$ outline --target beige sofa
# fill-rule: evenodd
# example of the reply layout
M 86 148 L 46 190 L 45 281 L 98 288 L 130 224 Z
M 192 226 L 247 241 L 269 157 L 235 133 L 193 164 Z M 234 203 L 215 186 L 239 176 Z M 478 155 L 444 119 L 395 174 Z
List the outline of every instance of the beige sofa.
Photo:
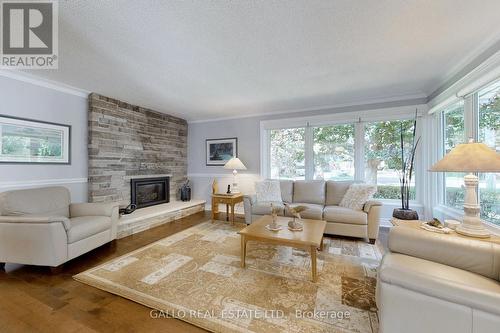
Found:
M 322 219 L 327 221 L 326 234 L 340 235 L 363 238 L 368 238 L 373 244 L 378 237 L 381 202 L 373 200 L 365 203 L 363 210 L 358 211 L 338 206 L 349 187 L 354 182 L 344 181 L 326 181 L 320 180 L 304 181 L 280 180 L 282 203 L 273 203 L 281 208 L 280 215 L 287 216 L 291 216 L 283 203 L 293 205 L 305 205 L 308 209 L 301 214 L 303 218 L 310 219 Z M 244 196 L 245 223 L 250 224 L 255 219 L 263 215 L 269 215 L 271 212 L 270 203 L 266 202 L 262 203 L 256 202 L 256 195 Z
M 116 238 L 118 218 L 118 204 L 90 203 L 70 204 L 70 192 L 64 187 L 48 187 L 44 188 L 11 191 L 0 193 L 0 262 L 2 266 L 6 263 L 14 263 L 56 267 L 80 255 L 111 241 Z
M 438 234 L 401 226 L 392 228 L 389 235 L 388 244 L 390 253 L 385 254 L 378 272 L 377 291 L 377 305 L 379 309 L 380 333 L 444 332 L 465 333 L 495 333 L 500 331 L 500 245 L 483 241 Z

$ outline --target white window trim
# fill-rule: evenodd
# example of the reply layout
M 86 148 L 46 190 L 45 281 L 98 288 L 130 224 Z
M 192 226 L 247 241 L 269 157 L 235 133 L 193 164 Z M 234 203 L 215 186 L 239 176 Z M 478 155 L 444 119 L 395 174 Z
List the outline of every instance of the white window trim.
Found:
M 418 109 L 417 118 L 417 136 L 422 136 L 422 141 L 420 147 L 417 152 L 417 161 L 414 176 L 416 181 L 415 186 L 421 190 L 417 190 L 417 196 L 416 200 L 411 200 L 412 205 L 422 205 L 424 201 L 424 186 L 427 176 L 422 157 L 426 132 L 423 128 L 423 119 L 427 114 L 427 106 L 423 104 L 419 105 L 352 112 L 348 112 L 316 116 L 281 119 L 265 120 L 260 122 L 260 148 L 261 154 L 260 159 L 261 163 L 260 168 L 261 174 L 263 178 L 270 178 L 270 130 L 277 129 L 306 127 L 305 144 L 305 179 L 313 179 L 314 172 L 313 157 L 313 137 L 312 127 L 327 126 L 343 124 L 355 124 L 355 143 L 354 152 L 355 180 L 364 180 L 365 163 L 364 158 L 365 149 L 364 130 L 365 123 L 381 121 L 405 120 L 412 119 L 415 115 L 415 109 Z M 400 201 L 387 199 L 383 201 L 392 204 Z
M 464 121 L 465 135 L 464 142 L 467 142 L 469 138 L 473 138 L 476 141 L 478 141 L 479 135 L 479 91 L 496 80 L 490 80 L 489 83 L 484 86 L 478 87 L 476 91 L 462 97 L 464 101 Z M 462 220 L 464 214 L 463 211 L 447 206 L 445 202 L 445 173 L 442 173 L 438 179 L 437 189 L 438 193 L 438 200 L 434 210 L 444 215 L 458 220 Z M 461 98 L 457 98 L 438 110 L 439 114 L 439 125 L 438 129 L 439 147 L 439 152 L 438 159 L 443 158 L 444 148 L 444 120 L 443 113 L 444 109 L 453 103 L 458 101 Z M 500 226 L 494 224 L 486 220 L 482 220 L 482 221 L 486 228 L 495 233 L 500 234 Z

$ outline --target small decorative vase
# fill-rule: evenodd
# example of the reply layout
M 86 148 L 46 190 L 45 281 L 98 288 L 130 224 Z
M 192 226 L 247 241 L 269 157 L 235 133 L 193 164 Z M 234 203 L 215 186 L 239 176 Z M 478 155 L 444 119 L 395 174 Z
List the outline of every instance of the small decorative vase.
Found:
M 393 215 L 391 215 L 395 218 L 403 220 L 418 220 L 419 218 L 418 214 L 415 210 L 409 209 L 408 209 L 397 208 L 393 210 Z

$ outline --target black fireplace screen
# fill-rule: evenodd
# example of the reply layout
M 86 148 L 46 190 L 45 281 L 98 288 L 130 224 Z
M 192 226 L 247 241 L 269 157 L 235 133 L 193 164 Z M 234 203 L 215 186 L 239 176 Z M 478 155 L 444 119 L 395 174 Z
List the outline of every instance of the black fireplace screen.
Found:
M 169 177 L 161 177 L 157 178 L 147 178 L 131 179 L 131 203 L 136 205 L 138 209 L 139 208 L 165 203 L 169 202 Z

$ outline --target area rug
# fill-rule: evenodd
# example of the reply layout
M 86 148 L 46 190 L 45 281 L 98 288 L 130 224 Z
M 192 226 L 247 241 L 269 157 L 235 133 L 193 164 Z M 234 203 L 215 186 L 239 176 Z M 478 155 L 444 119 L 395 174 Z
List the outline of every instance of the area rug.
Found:
M 310 256 L 306 251 L 254 242 L 248 242 L 246 269 L 240 268 L 240 237 L 237 233 L 245 225 L 231 225 L 221 222 L 205 222 L 156 242 L 123 256 L 74 276 L 76 280 L 121 296 L 152 308 L 151 317 L 156 318 L 174 317 L 214 332 L 305 332 L 378 332 L 378 324 L 375 300 L 376 269 L 381 258 L 381 253 L 377 247 L 364 242 L 337 238 L 325 238 L 323 251 L 318 253 L 318 283 L 310 281 Z

